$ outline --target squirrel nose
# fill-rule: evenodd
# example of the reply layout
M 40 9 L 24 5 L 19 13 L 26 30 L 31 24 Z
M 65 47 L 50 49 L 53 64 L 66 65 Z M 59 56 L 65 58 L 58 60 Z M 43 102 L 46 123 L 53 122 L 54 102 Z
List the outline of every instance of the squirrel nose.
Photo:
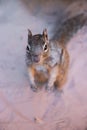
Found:
M 39 62 L 40 61 L 40 57 L 38 55 L 34 55 L 33 58 L 34 62 Z

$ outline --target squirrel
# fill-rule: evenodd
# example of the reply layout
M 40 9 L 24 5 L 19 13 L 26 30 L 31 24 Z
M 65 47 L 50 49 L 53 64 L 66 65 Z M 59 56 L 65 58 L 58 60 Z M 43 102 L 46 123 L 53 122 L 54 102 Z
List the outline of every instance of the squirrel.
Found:
M 84 14 L 85 13 L 82 13 L 64 21 L 62 23 L 60 27 L 53 36 L 52 39 L 49 40 L 48 36 L 47 29 L 44 29 L 42 34 L 38 34 L 32 35 L 31 29 L 30 31 L 28 28 L 28 43 L 26 49 L 26 62 L 28 70 L 29 80 L 30 85 L 34 92 L 35 91 L 36 91 L 43 86 L 47 86 L 45 87 L 49 90 L 54 90 L 52 89 L 56 88 L 60 89 L 63 86 L 67 79 L 69 64 L 70 59 L 68 51 L 66 46 L 68 42 L 75 32 L 86 24 L 87 18 Z

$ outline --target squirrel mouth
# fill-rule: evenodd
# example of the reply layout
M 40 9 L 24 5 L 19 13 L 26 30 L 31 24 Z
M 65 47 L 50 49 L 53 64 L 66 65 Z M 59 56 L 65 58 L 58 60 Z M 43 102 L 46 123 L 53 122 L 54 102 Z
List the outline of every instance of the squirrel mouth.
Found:
M 32 61 L 36 63 L 40 62 L 40 57 L 38 55 L 35 55 L 32 57 Z

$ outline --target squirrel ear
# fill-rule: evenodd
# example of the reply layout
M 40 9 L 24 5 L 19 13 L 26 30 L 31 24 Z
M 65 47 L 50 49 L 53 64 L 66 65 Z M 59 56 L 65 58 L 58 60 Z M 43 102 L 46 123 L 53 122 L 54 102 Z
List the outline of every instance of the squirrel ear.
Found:
M 31 38 L 32 37 L 32 33 L 30 29 L 28 29 L 28 38 Z
M 48 40 L 47 28 L 46 30 L 46 27 L 43 31 L 43 35 L 46 41 L 47 40 Z

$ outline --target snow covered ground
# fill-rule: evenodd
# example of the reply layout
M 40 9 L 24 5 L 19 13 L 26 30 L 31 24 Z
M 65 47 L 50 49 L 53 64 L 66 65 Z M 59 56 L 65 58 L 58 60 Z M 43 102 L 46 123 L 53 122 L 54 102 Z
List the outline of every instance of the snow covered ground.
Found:
M 78 33 L 70 40 L 68 48 L 70 56 L 70 64 L 68 78 L 67 82 L 63 88 L 63 93 L 54 92 L 52 93 L 42 90 L 40 92 L 36 93 L 30 89 L 29 84 L 27 72 L 25 62 L 25 48 L 27 44 L 27 28 L 31 29 L 33 33 L 41 33 L 46 26 L 51 37 L 52 34 L 53 22 L 55 22 L 54 13 L 51 12 L 51 15 L 48 13 L 54 5 L 47 9 L 49 3 L 44 7 L 39 9 L 35 11 L 32 4 L 28 8 L 25 3 L 22 3 L 22 1 L 14 0 L 1 0 L 0 3 L 0 130 L 87 130 L 87 42 L 87 26 L 78 31 Z M 78 5 L 78 10 L 75 8 L 78 2 L 71 5 L 70 8 L 73 11 L 69 12 L 70 16 L 78 12 L 80 7 Z M 82 2 L 80 11 L 86 10 L 87 3 Z M 60 11 L 66 8 L 67 4 L 63 5 L 60 4 L 57 16 Z M 70 9 L 68 7 L 67 11 Z M 34 120 L 37 119 L 37 121 Z M 46 10 L 45 9 L 46 6 Z

